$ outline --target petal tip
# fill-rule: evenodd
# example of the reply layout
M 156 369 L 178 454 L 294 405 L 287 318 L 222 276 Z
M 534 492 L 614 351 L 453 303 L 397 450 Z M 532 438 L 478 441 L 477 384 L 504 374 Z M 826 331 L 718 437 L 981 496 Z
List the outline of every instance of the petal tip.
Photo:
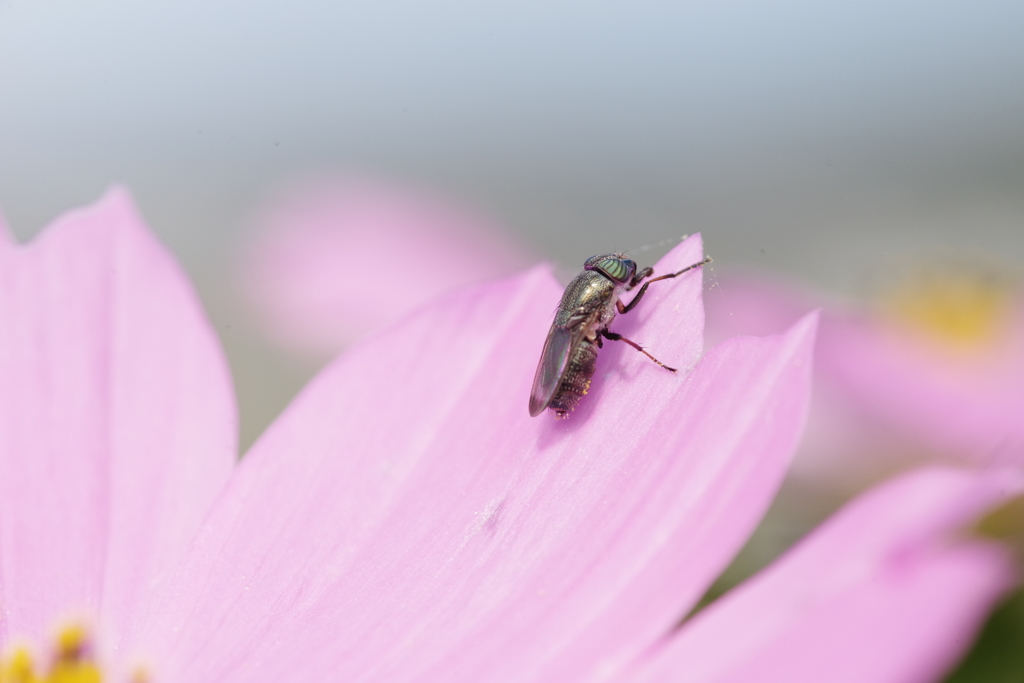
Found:
M 661 258 L 653 264 L 655 274 L 662 274 L 676 272 L 693 265 L 702 260 L 704 256 L 703 241 L 699 232 L 692 235 L 685 236 Z
M 149 232 L 149 228 L 143 219 L 133 196 L 128 188 L 120 184 L 109 187 L 96 202 L 84 208 L 85 211 L 96 217 L 105 219 L 121 227 L 127 227 Z
M 98 199 L 92 203 L 65 211 L 48 224 L 33 242 L 43 242 L 52 239 L 67 239 L 66 235 L 83 231 L 95 234 L 111 235 L 126 231 L 141 235 L 151 235 L 150 231 L 143 219 L 129 190 L 123 186 L 115 185 L 110 188 Z
M 815 309 L 805 314 L 793 324 L 785 334 L 791 335 L 802 338 L 809 344 L 813 346 L 816 339 L 820 323 L 822 309 Z

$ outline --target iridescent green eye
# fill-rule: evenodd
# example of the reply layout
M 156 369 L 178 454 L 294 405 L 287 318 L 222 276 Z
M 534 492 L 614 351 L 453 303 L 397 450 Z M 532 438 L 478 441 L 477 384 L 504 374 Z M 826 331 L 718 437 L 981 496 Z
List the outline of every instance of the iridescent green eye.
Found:
M 608 254 L 599 256 L 591 257 L 584 265 L 585 270 L 595 270 L 601 273 L 610 279 L 623 284 L 628 283 L 633 277 L 636 271 L 636 263 L 630 259 L 625 258 L 617 254 Z
M 629 269 L 623 259 L 607 259 L 597 264 L 597 269 L 613 279 L 621 282 L 628 279 L 628 273 Z

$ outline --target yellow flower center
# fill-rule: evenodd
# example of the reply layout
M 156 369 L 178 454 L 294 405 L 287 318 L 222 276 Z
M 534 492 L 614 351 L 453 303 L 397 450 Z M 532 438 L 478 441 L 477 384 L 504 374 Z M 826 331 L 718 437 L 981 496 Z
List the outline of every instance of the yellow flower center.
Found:
M 890 292 L 883 298 L 883 309 L 889 318 L 955 350 L 973 350 L 995 343 L 1007 329 L 1012 315 L 1016 292 L 1009 278 L 961 265 L 942 269 L 934 268 L 921 271 Z
M 35 659 L 27 647 L 14 647 L 0 661 L 0 683 L 102 683 L 103 677 L 101 670 L 95 659 L 95 655 L 87 629 L 78 625 L 72 625 L 58 632 L 52 647 L 52 652 L 43 665 Z M 132 678 L 132 683 L 145 683 L 149 678 L 140 670 Z

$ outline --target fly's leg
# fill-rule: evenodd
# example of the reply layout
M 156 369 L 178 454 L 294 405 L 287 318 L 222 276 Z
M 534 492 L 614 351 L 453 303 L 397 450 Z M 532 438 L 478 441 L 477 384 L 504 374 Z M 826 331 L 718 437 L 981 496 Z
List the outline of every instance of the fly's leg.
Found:
M 627 313 L 637 305 L 651 283 L 667 279 L 674 278 L 687 272 L 695 268 L 711 263 L 713 259 L 709 256 L 697 263 L 691 265 L 677 272 L 654 278 L 645 282 L 639 291 L 629 304 L 623 305 L 620 300 L 616 302 L 616 308 L 620 314 Z M 634 278 L 635 282 L 630 285 L 635 286 L 644 277 L 653 273 L 652 268 L 646 268 Z
M 628 291 L 633 289 L 645 279 L 653 274 L 655 270 L 649 266 L 635 274 L 630 283 L 625 289 Z
M 633 347 L 633 348 L 642 353 L 658 365 L 672 372 L 677 372 L 677 369 L 668 366 L 662 363 L 636 343 L 616 333 L 611 332 L 607 330 L 604 330 L 600 333 L 609 340 L 622 341 Z

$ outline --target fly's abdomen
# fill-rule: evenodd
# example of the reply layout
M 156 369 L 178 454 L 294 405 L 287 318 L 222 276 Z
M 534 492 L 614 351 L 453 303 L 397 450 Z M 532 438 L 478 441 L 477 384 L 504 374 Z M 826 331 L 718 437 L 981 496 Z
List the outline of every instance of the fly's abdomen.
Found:
M 584 338 L 573 351 L 561 381 L 549 405 L 556 413 L 556 418 L 563 418 L 577 407 L 582 396 L 586 395 L 595 372 L 598 347 L 595 342 Z

